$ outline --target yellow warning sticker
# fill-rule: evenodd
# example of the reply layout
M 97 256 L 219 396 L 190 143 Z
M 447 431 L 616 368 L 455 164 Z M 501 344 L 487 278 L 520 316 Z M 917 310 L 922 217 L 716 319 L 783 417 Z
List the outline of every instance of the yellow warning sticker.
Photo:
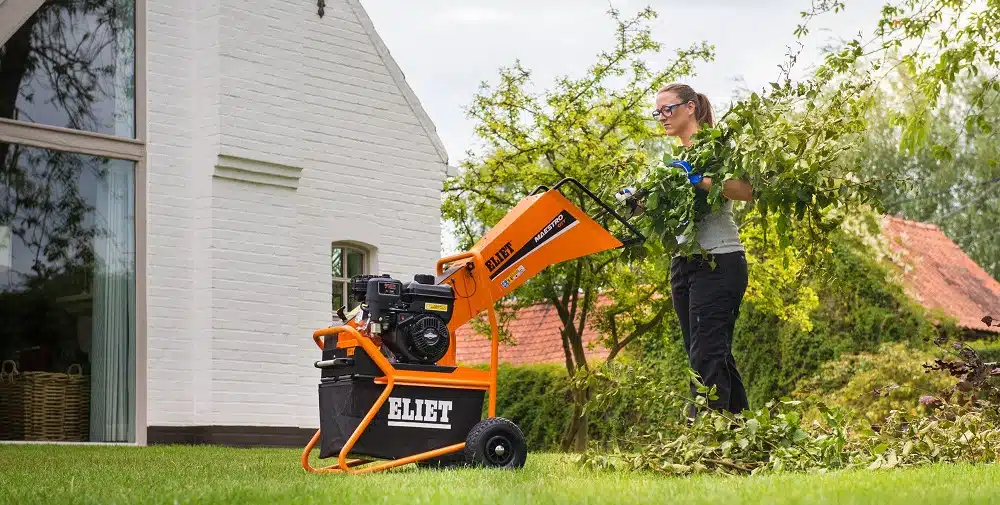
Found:
M 447 312 L 448 308 L 446 304 L 430 303 L 425 303 L 425 310 Z

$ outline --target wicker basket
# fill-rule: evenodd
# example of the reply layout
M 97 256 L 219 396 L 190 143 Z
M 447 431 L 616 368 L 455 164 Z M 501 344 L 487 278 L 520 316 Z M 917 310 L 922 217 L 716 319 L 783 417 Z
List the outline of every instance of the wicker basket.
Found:
M 66 373 L 36 372 L 23 372 L 24 380 L 25 440 L 41 441 L 87 441 L 89 437 L 89 377 L 83 375 L 80 365 L 72 365 Z M 73 373 L 75 367 L 78 371 Z
M 23 440 L 25 431 L 24 403 L 23 398 L 24 382 L 22 374 L 18 372 L 16 362 L 7 359 L 0 366 L 0 440 Z

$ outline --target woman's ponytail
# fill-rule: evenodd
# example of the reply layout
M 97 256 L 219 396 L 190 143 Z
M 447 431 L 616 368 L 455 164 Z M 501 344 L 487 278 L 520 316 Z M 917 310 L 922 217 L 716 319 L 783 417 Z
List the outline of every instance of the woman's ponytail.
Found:
M 714 119 L 711 104 L 707 96 L 701 93 L 696 93 L 689 85 L 678 83 L 674 83 L 660 89 L 659 92 L 674 92 L 682 102 L 692 101 L 696 104 L 695 114 L 695 118 L 700 125 L 714 126 Z
M 703 125 L 714 126 L 714 120 L 712 108 L 709 99 L 703 93 L 696 93 L 696 106 L 695 117 L 698 122 Z

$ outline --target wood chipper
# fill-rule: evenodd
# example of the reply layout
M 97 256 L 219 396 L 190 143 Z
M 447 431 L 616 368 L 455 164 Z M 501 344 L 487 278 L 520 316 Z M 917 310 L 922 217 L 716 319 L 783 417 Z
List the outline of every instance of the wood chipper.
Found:
M 313 365 L 321 370 L 318 388 L 320 427 L 303 451 L 300 462 L 307 472 L 373 472 L 411 463 L 423 465 L 467 464 L 514 469 L 524 465 L 528 451 L 522 432 L 513 422 L 496 416 L 496 400 L 499 339 L 495 303 L 550 265 L 641 242 L 645 239 L 636 228 L 574 178 L 564 179 L 550 189 L 542 185 L 522 200 L 469 251 L 438 259 L 435 275 L 417 273 L 412 281 L 401 282 L 386 275 L 364 275 L 351 278 L 351 294 L 360 304 L 349 313 L 337 311 L 343 325 L 316 330 L 312 336 L 323 357 Z M 490 369 L 486 370 L 458 366 L 456 358 L 456 330 L 485 310 L 491 327 Z M 591 217 L 560 191 L 566 184 L 577 187 L 579 197 L 595 202 L 600 211 Z M 614 217 L 633 236 L 617 237 L 597 221 Z M 309 461 L 311 452 L 319 444 L 319 459 L 338 458 L 332 466 L 314 468 Z M 482 414 L 487 392 L 489 401 L 486 418 Z

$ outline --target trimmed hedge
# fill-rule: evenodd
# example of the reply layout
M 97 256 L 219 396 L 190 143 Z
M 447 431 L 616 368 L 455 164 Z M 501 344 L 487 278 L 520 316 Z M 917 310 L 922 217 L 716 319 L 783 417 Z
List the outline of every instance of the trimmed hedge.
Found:
M 567 429 L 572 413 L 572 401 L 565 366 L 558 364 L 545 364 L 522 366 L 516 366 L 501 364 L 498 369 L 497 406 L 497 415 L 509 419 L 518 425 L 526 439 L 529 450 L 536 451 L 558 450 L 563 432 Z M 488 406 L 484 401 L 484 417 Z
M 903 343 L 888 343 L 880 346 L 876 352 L 844 353 L 840 358 L 824 363 L 818 374 L 800 382 L 792 397 L 804 400 L 815 398 L 833 406 L 849 408 L 858 415 L 874 423 L 883 421 L 892 410 L 899 410 L 911 416 L 924 412 L 918 401 L 922 395 L 935 395 L 954 386 L 957 382 L 953 377 L 941 372 L 927 373 L 923 365 L 932 363 L 935 359 L 947 357 L 943 351 L 930 346 L 925 349 L 914 348 Z M 820 413 L 813 411 L 812 415 L 819 417 Z
M 498 369 L 497 415 L 509 419 L 517 424 L 525 436 L 529 449 L 533 451 L 549 451 L 560 450 L 563 433 L 568 428 L 573 412 L 569 381 L 564 365 L 558 364 L 539 364 L 519 366 L 501 364 Z M 619 404 L 613 409 L 589 414 L 589 440 L 597 442 L 607 441 L 621 434 L 635 405 Z M 488 404 L 484 403 L 483 416 L 487 415 Z M 489 368 L 478 364 L 476 368 Z
M 957 330 L 947 322 L 939 330 L 928 318 L 924 309 L 909 298 L 901 286 L 890 281 L 888 267 L 872 258 L 860 244 L 846 238 L 832 244 L 832 252 L 828 262 L 807 280 L 820 295 L 820 306 L 810 315 L 814 328 L 808 332 L 801 331 L 793 325 L 785 324 L 773 316 L 759 312 L 750 304 L 745 305 L 737 326 L 734 342 L 734 354 L 748 389 L 751 407 L 763 405 L 768 400 L 788 395 L 800 381 L 816 374 L 824 363 L 839 358 L 843 353 L 874 352 L 884 343 L 901 342 L 919 349 L 943 331 L 953 336 Z

